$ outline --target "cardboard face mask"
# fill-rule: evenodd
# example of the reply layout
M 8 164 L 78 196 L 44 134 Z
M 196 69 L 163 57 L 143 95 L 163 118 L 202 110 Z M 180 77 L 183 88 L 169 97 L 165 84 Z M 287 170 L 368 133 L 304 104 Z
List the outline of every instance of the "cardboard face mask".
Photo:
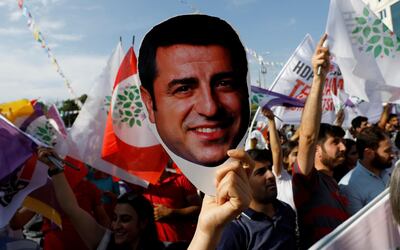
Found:
M 227 150 L 243 146 L 250 118 L 249 91 L 249 85 L 247 81 L 247 61 L 245 52 L 237 35 L 229 25 L 230 31 L 225 34 L 224 40 L 230 40 L 229 36 L 233 32 L 237 40 L 235 45 L 221 43 L 222 36 L 218 30 L 207 30 L 199 31 L 210 35 L 207 41 L 196 32 L 195 36 L 189 29 L 185 29 L 186 25 L 195 26 L 202 22 L 216 22 L 225 29 L 228 24 L 220 19 L 203 15 L 188 15 L 172 18 L 158 25 L 148 33 L 143 41 L 139 56 L 139 74 L 142 82 L 141 93 L 142 100 L 146 107 L 145 111 L 147 120 L 151 130 L 175 163 L 194 185 L 202 191 L 211 195 L 215 193 L 213 182 L 216 170 L 228 159 Z M 142 57 L 149 57 L 146 53 L 146 47 L 151 39 L 162 39 L 173 40 L 166 43 L 158 41 L 161 45 L 153 46 L 154 69 L 150 89 L 147 80 L 148 69 L 143 64 Z M 156 33 L 170 33 L 169 29 L 178 30 L 177 34 L 171 34 L 166 39 L 164 35 L 158 38 Z M 232 49 L 239 44 L 243 52 L 238 55 Z M 240 60 L 245 64 L 245 70 L 239 67 Z M 146 58 L 146 64 L 152 59 Z M 179 36 L 185 37 L 180 41 Z M 174 35 L 178 37 L 170 38 Z M 203 23 L 202 27 L 207 26 Z

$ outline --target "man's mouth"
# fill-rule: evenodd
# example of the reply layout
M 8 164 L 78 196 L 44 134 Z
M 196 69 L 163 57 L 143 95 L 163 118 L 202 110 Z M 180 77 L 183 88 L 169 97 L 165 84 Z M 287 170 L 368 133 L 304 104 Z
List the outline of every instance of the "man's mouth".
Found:
M 121 237 L 125 235 L 125 232 L 114 232 L 114 235 L 117 237 Z
M 271 184 L 267 184 L 266 187 L 268 189 L 276 189 L 277 188 L 275 183 L 269 183 Z
M 219 128 L 198 128 L 194 129 L 197 131 L 195 132 L 204 133 L 214 133 L 222 129 L 218 127 Z
M 193 128 L 189 131 L 192 131 L 199 139 L 209 141 L 213 141 L 218 140 L 224 137 L 225 137 L 226 131 L 227 130 L 220 126 L 200 126 L 198 127 Z

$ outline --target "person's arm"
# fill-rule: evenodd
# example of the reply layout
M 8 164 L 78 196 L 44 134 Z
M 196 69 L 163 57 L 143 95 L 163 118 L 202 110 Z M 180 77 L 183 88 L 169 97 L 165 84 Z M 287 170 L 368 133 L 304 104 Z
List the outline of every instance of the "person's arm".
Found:
M 336 115 L 336 117 L 334 123 L 337 127 L 338 126 L 342 127 L 345 117 L 345 115 L 344 108 L 341 108 Z
M 381 114 L 380 119 L 377 124 L 377 126 L 384 130 L 385 130 L 386 124 L 388 121 L 391 109 L 391 107 L 392 107 L 390 103 L 386 103 L 388 104 L 384 105 L 383 110 Z
M 154 217 L 156 221 L 164 218 L 181 217 L 190 217 L 197 218 L 200 211 L 201 205 L 201 201 L 200 197 L 197 193 L 197 189 L 191 184 L 187 178 L 182 175 L 178 177 L 178 185 L 184 194 L 185 202 L 186 206 L 179 208 L 171 208 L 167 207 L 162 204 L 155 204 L 154 211 Z
M 96 219 L 100 225 L 106 228 L 110 228 L 111 222 L 111 221 L 104 208 L 103 204 L 98 204 L 100 205 L 95 206 L 94 210 L 94 214 Z
M 225 166 L 217 171 L 215 184 L 217 188 L 216 197 L 206 195 L 204 198 L 195 234 L 188 249 L 192 250 L 215 249 L 217 246 L 223 231 L 225 225 L 237 216 L 248 207 L 252 198 L 251 194 L 251 190 L 248 179 L 248 175 L 254 166 L 254 162 L 250 158 L 243 150 L 230 150 L 228 153 L 232 160 L 225 163 Z
M 329 49 L 322 47 L 323 42 L 327 39 L 326 33 L 320 40 L 312 59 L 313 69 L 314 74 L 313 81 L 310 91 L 310 93 L 308 97 L 302 114 L 299 135 L 299 147 L 297 159 L 300 170 L 306 176 L 310 174 L 313 168 L 314 164 L 315 152 L 322 112 L 321 101 L 322 103 L 322 96 L 326 75 L 329 69 Z M 322 67 L 319 76 L 318 74 L 318 67 Z
M 182 208 L 170 208 L 165 206 L 161 204 L 155 204 L 154 211 L 154 217 L 156 221 L 160 220 L 164 218 L 181 217 L 185 217 L 197 215 L 200 211 L 200 205 L 190 206 Z
M 270 149 L 272 153 L 273 167 L 274 172 L 276 176 L 280 176 L 281 174 L 282 167 L 283 161 L 283 157 L 282 153 L 280 140 L 277 128 L 276 129 L 275 117 L 273 113 L 270 109 L 264 108 L 262 110 L 263 115 L 268 118 L 268 126 L 270 142 Z
M 76 230 L 89 249 L 96 249 L 103 236 L 106 231 L 106 229 L 99 225 L 96 221 L 91 215 L 81 208 L 80 208 L 75 196 L 63 172 L 61 172 L 52 176 L 52 180 L 57 200 L 60 205 L 62 209 L 67 215 Z M 47 164 L 51 170 L 56 167 L 46 158 L 50 155 L 54 154 L 50 149 L 44 148 L 39 148 L 38 153 L 39 160 Z

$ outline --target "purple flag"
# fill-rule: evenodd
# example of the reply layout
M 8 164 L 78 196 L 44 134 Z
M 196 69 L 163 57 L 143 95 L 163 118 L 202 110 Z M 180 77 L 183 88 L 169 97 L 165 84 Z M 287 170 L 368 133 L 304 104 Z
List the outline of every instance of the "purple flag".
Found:
M 30 138 L 25 135 L 16 127 L 8 121 L 4 117 L 0 115 L 0 175 L 0 180 L 1 180 L 13 172 L 19 167 L 23 165 L 32 155 L 36 145 Z
M 258 87 L 254 86 L 251 86 L 251 93 L 252 97 L 251 99 L 252 103 L 264 108 L 266 107 L 270 109 L 274 106 L 295 107 L 304 107 L 304 102 L 305 101 L 294 98 L 278 93 Z

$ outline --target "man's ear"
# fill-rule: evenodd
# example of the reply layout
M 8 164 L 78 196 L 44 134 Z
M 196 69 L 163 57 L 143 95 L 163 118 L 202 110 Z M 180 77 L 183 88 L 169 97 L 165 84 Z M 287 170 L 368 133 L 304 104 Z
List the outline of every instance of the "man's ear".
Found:
M 375 151 L 373 149 L 369 148 L 365 148 L 363 153 L 364 155 L 364 159 L 369 159 L 367 160 L 373 159 L 375 155 Z
M 153 106 L 153 101 L 151 96 L 149 92 L 142 86 L 140 86 L 141 98 L 145 105 L 149 115 L 149 119 L 151 123 L 155 123 L 154 113 Z
M 322 153 L 322 149 L 321 145 L 317 144 L 315 150 L 316 150 L 316 154 L 315 157 L 319 157 L 317 158 L 321 159 Z

